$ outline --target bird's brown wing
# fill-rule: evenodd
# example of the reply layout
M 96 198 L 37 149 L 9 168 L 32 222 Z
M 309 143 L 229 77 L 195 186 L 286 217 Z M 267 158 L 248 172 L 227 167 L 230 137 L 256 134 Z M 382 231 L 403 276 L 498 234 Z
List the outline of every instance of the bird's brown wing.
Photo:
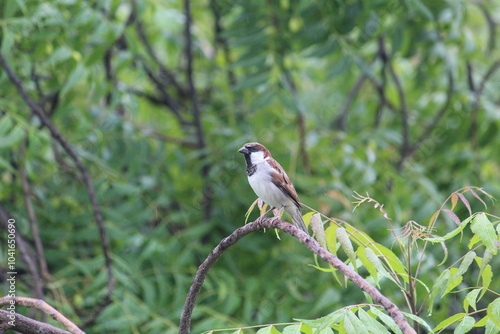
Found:
M 288 197 L 293 201 L 298 208 L 301 207 L 297 193 L 294 187 L 286 173 L 279 163 L 271 157 L 268 161 L 273 168 L 274 172 L 272 176 L 272 181 L 276 187 L 277 187 Z

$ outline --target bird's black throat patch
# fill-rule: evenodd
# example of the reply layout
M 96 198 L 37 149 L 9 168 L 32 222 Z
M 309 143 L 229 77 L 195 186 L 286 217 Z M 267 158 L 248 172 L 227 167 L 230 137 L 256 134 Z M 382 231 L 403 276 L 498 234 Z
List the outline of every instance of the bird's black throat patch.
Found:
M 246 154 L 244 155 L 246 164 L 246 170 L 248 177 L 252 176 L 256 171 L 257 166 L 253 164 L 252 164 L 250 156 L 250 154 Z

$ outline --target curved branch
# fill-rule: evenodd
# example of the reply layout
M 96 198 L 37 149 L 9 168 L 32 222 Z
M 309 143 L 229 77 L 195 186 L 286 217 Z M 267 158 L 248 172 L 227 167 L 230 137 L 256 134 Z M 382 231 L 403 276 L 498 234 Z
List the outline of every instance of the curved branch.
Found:
M 67 331 L 53 326 L 47 323 L 41 322 L 24 316 L 17 313 L 12 314 L 9 312 L 4 310 L 0 310 L 0 334 L 4 330 L 13 330 L 19 333 L 28 334 L 38 333 L 51 334 L 72 334 Z M 14 317 L 14 320 L 11 318 Z
M 275 218 L 261 218 L 235 230 L 232 234 L 222 240 L 212 251 L 205 260 L 199 267 L 189 291 L 186 300 L 181 316 L 179 327 L 179 334 L 186 334 L 190 333 L 191 318 L 195 303 L 208 272 L 224 251 L 237 242 L 243 237 L 250 233 L 263 228 L 277 228 L 295 237 L 310 250 L 342 273 L 362 290 L 369 294 L 375 302 L 383 306 L 387 312 L 395 321 L 404 334 L 416 334 L 415 330 L 409 325 L 399 308 L 379 291 L 352 269 L 345 264 L 338 258 L 319 245 L 320 244 L 310 236 L 293 225 Z
M 40 310 L 46 314 L 50 316 L 57 321 L 67 328 L 71 333 L 76 334 L 86 334 L 82 330 L 78 328 L 75 324 L 68 319 L 54 308 L 41 299 L 37 299 L 24 297 L 17 297 L 5 296 L 0 298 L 0 306 L 11 305 L 19 305 L 27 307 L 33 307 Z
M 85 322 L 83 327 L 93 323 L 102 310 L 111 303 L 111 295 L 114 288 L 114 280 L 112 270 L 112 264 L 108 241 L 101 211 L 95 193 L 93 182 L 89 175 L 88 171 L 72 146 L 67 142 L 59 131 L 47 116 L 39 105 L 34 102 L 22 85 L 21 81 L 10 66 L 2 53 L 0 53 L 0 61 L 8 76 L 16 88 L 18 92 L 33 112 L 40 119 L 42 123 L 49 131 L 52 137 L 66 152 L 75 164 L 80 173 L 87 191 L 90 200 L 93 213 L 99 232 L 108 279 L 106 293 L 102 300 L 94 311 Z

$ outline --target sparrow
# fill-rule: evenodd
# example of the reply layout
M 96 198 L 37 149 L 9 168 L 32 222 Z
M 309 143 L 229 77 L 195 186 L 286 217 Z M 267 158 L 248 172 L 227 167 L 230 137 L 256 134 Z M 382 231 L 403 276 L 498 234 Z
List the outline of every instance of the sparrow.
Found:
M 256 195 L 273 208 L 284 210 L 290 215 L 294 224 L 308 234 L 306 226 L 302 218 L 301 207 L 297 193 L 294 187 L 286 173 L 282 167 L 276 160 L 272 158 L 270 151 L 265 147 L 258 143 L 255 142 L 246 144 L 237 151 L 245 156 L 247 177 L 250 184 Z

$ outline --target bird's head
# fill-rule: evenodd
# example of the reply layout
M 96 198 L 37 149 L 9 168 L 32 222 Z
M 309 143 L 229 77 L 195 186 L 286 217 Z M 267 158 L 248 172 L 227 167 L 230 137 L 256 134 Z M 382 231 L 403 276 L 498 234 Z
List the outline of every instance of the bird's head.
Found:
M 245 158 L 251 160 L 252 164 L 256 164 L 264 161 L 271 157 L 271 155 L 268 149 L 261 144 L 259 143 L 254 142 L 250 143 L 246 143 L 243 147 L 238 150 L 238 152 L 244 154 Z

